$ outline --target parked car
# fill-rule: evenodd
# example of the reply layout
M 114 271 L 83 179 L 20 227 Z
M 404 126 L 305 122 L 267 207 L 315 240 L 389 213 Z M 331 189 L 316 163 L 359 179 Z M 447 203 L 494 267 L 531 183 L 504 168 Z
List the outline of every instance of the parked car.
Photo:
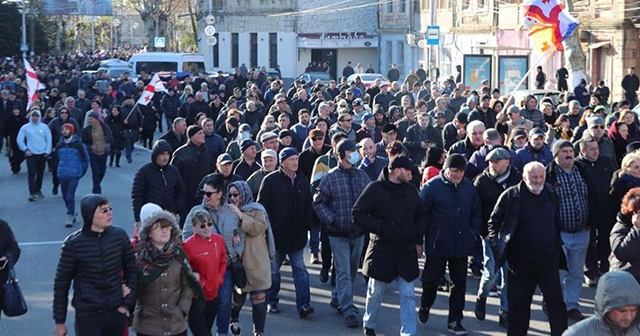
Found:
M 385 76 L 381 74 L 362 73 L 360 74 L 355 74 L 351 75 L 347 78 L 347 82 L 355 81 L 356 77 L 360 77 L 362 82 L 364 83 L 365 88 L 369 89 L 368 88 L 373 85 L 376 79 L 380 79 L 381 83 L 380 86 L 384 85 L 389 86 L 390 82 Z
M 300 75 L 295 79 L 298 80 L 303 80 L 307 83 L 312 85 L 316 83 L 318 79 L 322 85 L 328 85 L 331 80 L 333 80 L 333 79 L 329 74 L 322 72 L 307 72 L 309 73 L 304 73 Z

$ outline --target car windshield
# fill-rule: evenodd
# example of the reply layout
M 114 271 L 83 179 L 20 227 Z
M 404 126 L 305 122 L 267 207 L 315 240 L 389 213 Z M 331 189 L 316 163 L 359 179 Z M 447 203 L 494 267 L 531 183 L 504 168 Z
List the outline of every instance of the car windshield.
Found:
M 173 62 L 151 61 L 141 61 L 136 63 L 135 73 L 139 74 L 143 71 L 147 73 L 155 73 L 164 71 L 175 72 L 177 71 L 177 62 Z
M 205 73 L 205 66 L 204 62 L 192 62 L 184 61 L 182 71 L 185 72 L 189 72 L 195 75 Z
M 367 82 L 371 82 L 379 78 L 383 81 L 388 81 L 385 77 L 380 74 L 356 74 L 349 76 L 348 81 L 356 80 L 354 79 L 359 76 L 361 80 Z
M 332 79 L 330 75 L 325 73 L 309 73 L 309 75 L 312 81 L 314 81 L 317 79 L 324 80 L 328 81 Z

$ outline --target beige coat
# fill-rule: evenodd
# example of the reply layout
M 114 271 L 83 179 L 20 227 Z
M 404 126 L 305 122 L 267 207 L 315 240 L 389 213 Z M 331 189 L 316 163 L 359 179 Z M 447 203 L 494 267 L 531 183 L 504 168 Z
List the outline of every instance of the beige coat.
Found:
M 245 292 L 270 289 L 271 285 L 271 271 L 269 253 L 266 237 L 266 226 L 267 216 L 265 212 L 257 210 L 244 211 L 241 222 L 241 230 L 246 233 L 245 245 L 242 260 L 247 275 L 248 283 L 241 291 Z
M 169 268 L 156 279 L 148 286 L 138 293 L 138 297 L 133 318 L 132 329 L 137 333 L 152 335 L 174 335 L 186 331 L 188 326 L 187 317 L 191 304 L 193 293 L 187 281 L 187 276 L 183 274 L 181 265 L 178 261 L 174 259 Z

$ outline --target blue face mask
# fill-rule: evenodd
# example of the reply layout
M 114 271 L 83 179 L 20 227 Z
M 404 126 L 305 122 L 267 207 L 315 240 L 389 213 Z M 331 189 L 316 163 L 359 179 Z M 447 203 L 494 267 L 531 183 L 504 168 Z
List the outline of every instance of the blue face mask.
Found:
M 352 165 L 356 165 L 360 160 L 360 155 L 358 154 L 359 153 L 354 151 L 354 152 L 351 153 L 348 160 Z

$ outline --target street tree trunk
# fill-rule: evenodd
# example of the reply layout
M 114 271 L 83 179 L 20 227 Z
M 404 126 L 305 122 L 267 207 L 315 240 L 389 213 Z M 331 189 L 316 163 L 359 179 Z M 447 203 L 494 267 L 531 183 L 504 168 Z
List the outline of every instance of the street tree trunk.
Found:
M 570 91 L 579 84 L 582 79 L 587 79 L 586 68 L 586 57 L 581 45 L 579 35 L 580 27 L 578 26 L 574 31 L 563 43 L 565 51 L 564 50 L 565 66 L 569 72 L 571 85 L 569 88 Z M 570 12 L 573 12 L 573 0 L 565 0 L 565 9 Z

